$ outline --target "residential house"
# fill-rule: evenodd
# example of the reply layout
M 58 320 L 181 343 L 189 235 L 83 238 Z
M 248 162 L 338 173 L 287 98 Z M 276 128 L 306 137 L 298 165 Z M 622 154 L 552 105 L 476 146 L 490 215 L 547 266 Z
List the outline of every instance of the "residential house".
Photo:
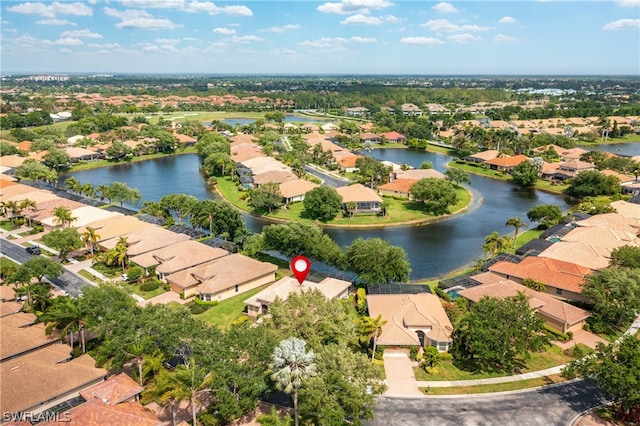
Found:
M 273 183 L 280 184 L 293 181 L 300 180 L 292 171 L 288 170 L 270 170 L 257 174 L 253 174 L 253 182 L 256 187 L 258 187 L 267 183 Z
M 81 205 L 83 206 L 71 210 L 71 214 L 74 219 L 69 226 L 76 228 L 83 228 L 95 222 L 105 220 L 111 218 L 123 216 L 124 214 L 86 205 Z M 44 226 L 46 230 L 50 230 L 60 225 L 55 217 L 51 216 L 40 221 Z
M 619 200 L 611 203 L 610 202 L 610 206 L 614 208 L 618 213 L 624 217 L 629 218 L 640 220 L 640 205 L 627 201 L 623 200 Z
M 337 162 L 339 169 L 347 173 L 351 173 L 357 171 L 358 169 L 356 165 L 358 159 L 364 157 L 360 155 L 347 155 L 337 159 Z
M 410 169 L 408 170 L 396 170 L 392 175 L 394 179 L 406 179 L 418 181 L 419 180 L 429 178 L 446 179 L 446 175 L 434 169 Z
M 529 256 L 517 264 L 505 261 L 497 262 L 489 267 L 489 271 L 506 279 L 509 279 L 521 284 L 528 278 L 544 284 L 546 293 L 566 299 L 577 301 L 588 301 L 581 293 L 585 277 L 593 272 L 592 270 L 574 263 L 548 258 L 533 256 Z
M 411 194 L 410 189 L 418 180 L 399 178 L 385 184 L 381 185 L 377 188 L 379 194 L 386 196 L 399 197 L 411 199 Z
M 343 208 L 353 214 L 362 213 L 380 213 L 382 200 L 371 188 L 366 187 L 361 184 L 356 184 L 348 186 L 340 187 L 335 189 L 342 198 Z M 349 207 L 350 203 L 355 203 L 353 207 Z
M 72 359 L 70 346 L 62 343 L 54 343 L 0 362 L 0 406 L 4 412 L 16 413 L 21 412 L 39 413 L 73 398 L 78 397 L 80 391 L 103 381 L 107 373 L 105 369 L 95 367 L 95 361 L 88 353 Z
M 88 223 L 86 226 L 82 226 L 78 228 L 78 232 L 81 234 L 85 232 L 87 227 L 91 227 L 99 237 L 99 242 L 128 234 L 154 225 L 142 221 L 132 216 L 118 215 Z
M 324 295 L 327 299 L 340 299 L 347 298 L 352 284 L 351 282 L 328 277 L 318 283 L 306 280 L 301 284 L 293 277 L 284 277 L 270 286 L 244 302 L 247 306 L 247 314 L 251 317 L 256 317 L 267 314 L 269 306 L 277 299 L 285 301 L 292 294 L 299 294 L 310 291 L 318 291 Z
M 536 291 L 491 272 L 487 272 L 469 277 L 481 284 L 458 291 L 458 294 L 474 303 L 485 297 L 490 297 L 503 299 L 509 297 L 514 297 L 522 293 L 527 297 L 530 306 L 544 321 L 547 326 L 564 333 L 581 330 L 590 314 L 584 310 L 562 301 L 548 294 Z
M 409 103 L 405 103 L 401 105 L 401 108 L 403 115 L 416 116 L 421 116 L 423 113 L 421 109 L 417 106 L 415 104 Z
M 552 178 L 556 180 L 565 181 L 563 180 L 575 178 L 580 172 L 585 171 L 595 170 L 596 166 L 592 163 L 582 161 L 578 160 L 571 160 L 571 161 L 559 163 L 555 172 Z
M 203 264 L 229 254 L 227 251 L 219 248 L 213 248 L 201 243 L 190 240 L 186 240 L 155 250 L 132 257 L 130 261 L 146 269 L 156 266 L 156 273 L 161 280 L 165 281 L 168 276 L 177 272 Z
M 496 150 L 488 150 L 480 152 L 468 156 L 464 158 L 467 161 L 477 163 L 483 163 L 487 161 L 492 160 L 498 157 L 500 153 Z
M 431 104 L 426 104 L 425 106 L 429 112 L 430 115 L 441 114 L 450 115 L 452 111 L 442 105 L 430 103 Z
M 346 115 L 356 117 L 360 117 L 365 116 L 369 114 L 369 109 L 365 107 L 350 107 L 352 108 L 347 108 L 346 113 Z
M 97 399 L 103 402 L 107 405 L 116 405 L 125 402 L 135 402 L 137 398 L 144 388 L 125 373 L 123 372 L 110 377 L 104 381 L 81 391 L 80 394 L 86 401 Z
M 68 147 L 63 150 L 69 155 L 70 163 L 76 163 L 80 161 L 89 161 L 104 158 L 104 155 L 103 155 L 91 150 L 79 147 Z
M 16 304 L 22 307 L 22 303 L 14 301 L 2 301 L 0 305 L 10 309 L 2 309 L 7 314 L 0 317 L 0 363 L 5 361 L 40 349 L 58 342 L 60 338 L 45 334 L 46 326 L 42 323 L 35 323 L 37 318 L 34 314 L 21 312 L 17 311 L 13 308 Z
M 389 143 L 405 143 L 407 139 L 407 137 L 397 132 L 393 131 L 389 132 L 383 133 L 380 136 Z
M 126 239 L 127 243 L 127 255 L 133 257 L 185 241 L 190 239 L 189 235 L 173 232 L 158 226 L 152 226 L 123 235 Z M 118 236 L 108 240 L 102 241 L 100 245 L 107 250 L 113 249 L 117 244 L 122 236 Z
M 483 163 L 491 169 L 506 172 L 510 172 L 518 165 L 523 162 L 528 160 L 525 155 L 517 155 L 513 156 L 498 157 L 490 160 L 488 160 Z
M 367 132 L 362 132 L 364 133 L 360 133 L 359 137 L 361 143 L 368 143 L 379 144 L 382 142 L 382 138 L 378 135 L 373 133 Z
M 173 135 L 175 139 L 177 139 L 179 145 L 186 147 L 194 146 L 197 142 L 197 139 L 191 136 L 185 134 L 175 133 Z
M 408 347 L 416 346 L 423 347 L 431 346 L 435 347 L 441 352 L 448 352 L 453 342 L 452 337 L 453 327 L 437 296 L 429 293 L 422 293 L 418 294 L 367 294 L 367 303 L 370 317 L 375 318 L 379 316 L 386 322 L 382 327 L 382 331 L 377 340 L 378 345 Z
M 59 426 L 63 425 L 74 426 L 121 426 L 125 425 L 148 426 L 160 426 L 164 424 L 154 413 L 137 402 L 123 402 L 115 405 L 111 405 L 99 399 L 95 398 L 70 409 L 64 412 L 64 416 L 69 416 L 62 422 L 47 422 L 39 423 L 39 426 Z
M 286 182 L 280 184 L 280 192 L 283 198 L 283 204 L 289 204 L 296 202 L 303 201 L 306 193 L 319 186 L 318 185 L 309 181 L 300 179 L 297 179 Z

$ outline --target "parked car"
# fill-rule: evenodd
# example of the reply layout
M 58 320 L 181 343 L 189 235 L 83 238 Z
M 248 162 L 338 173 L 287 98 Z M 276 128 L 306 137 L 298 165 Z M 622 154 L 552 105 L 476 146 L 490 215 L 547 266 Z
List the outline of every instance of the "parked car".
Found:
M 27 252 L 33 255 L 40 255 L 41 253 L 41 248 L 38 246 L 30 246 L 26 248 L 26 250 Z
M 120 278 L 121 278 L 122 281 L 127 282 L 129 279 L 128 275 L 125 273 L 123 274 L 122 274 Z

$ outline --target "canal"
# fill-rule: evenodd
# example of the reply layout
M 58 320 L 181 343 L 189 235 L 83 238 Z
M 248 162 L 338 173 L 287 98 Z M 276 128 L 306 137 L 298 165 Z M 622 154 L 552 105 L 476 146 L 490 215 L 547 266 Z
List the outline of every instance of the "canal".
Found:
M 437 277 L 470 264 L 476 258 L 482 255 L 481 247 L 485 236 L 496 230 L 501 234 L 512 233 L 513 229 L 504 225 L 510 217 L 519 216 L 526 221 L 526 211 L 537 204 L 556 204 L 564 211 L 571 206 L 564 197 L 538 191 L 523 191 L 505 182 L 472 175 L 471 189 L 473 196 L 473 203 L 467 211 L 431 224 L 420 226 L 394 227 L 381 229 L 327 229 L 327 233 L 341 246 L 347 246 L 356 238 L 380 237 L 395 245 L 401 246 L 407 251 L 412 267 L 411 280 Z M 199 158 L 194 154 L 181 155 L 72 173 L 81 182 L 96 185 L 120 181 L 139 189 L 145 201 L 158 201 L 165 195 L 173 193 L 184 193 L 202 199 L 216 197 L 208 188 L 199 172 Z M 370 155 L 376 158 L 419 167 L 423 161 L 432 161 L 435 169 L 445 172 L 447 163 L 453 158 L 440 154 L 399 149 L 373 150 Z M 245 214 L 246 225 L 252 232 L 259 232 L 270 221 Z M 62 181 L 70 175 L 63 175 Z

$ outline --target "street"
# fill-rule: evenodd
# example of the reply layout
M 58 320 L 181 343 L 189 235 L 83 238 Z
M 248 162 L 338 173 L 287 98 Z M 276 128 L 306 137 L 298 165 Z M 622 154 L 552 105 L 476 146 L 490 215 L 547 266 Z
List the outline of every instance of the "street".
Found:
M 593 382 L 587 382 L 579 380 L 551 386 L 537 390 L 476 396 L 468 395 L 434 397 L 417 399 L 401 399 L 381 397 L 377 399 L 378 406 L 375 411 L 374 421 L 364 423 L 369 426 L 380 425 L 400 425 L 404 426 L 423 425 L 461 425 L 540 426 L 567 426 L 583 411 L 603 404 L 605 400 Z
M 53 279 L 48 279 L 51 283 L 71 296 L 77 297 L 81 293 L 81 288 L 90 284 L 81 277 L 66 270 L 60 277 Z M 0 239 L 0 251 L 4 257 L 5 256 L 21 264 L 34 256 L 29 254 L 23 246 L 11 242 L 5 239 Z

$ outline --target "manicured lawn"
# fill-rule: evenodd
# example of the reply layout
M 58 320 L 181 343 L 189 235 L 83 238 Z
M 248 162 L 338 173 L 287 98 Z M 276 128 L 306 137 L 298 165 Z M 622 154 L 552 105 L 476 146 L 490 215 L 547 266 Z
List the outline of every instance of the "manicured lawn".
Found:
M 146 300 L 164 293 L 167 292 L 163 285 L 160 286 L 154 290 L 148 291 L 142 291 L 139 285 L 135 284 L 121 283 L 122 287 L 126 289 L 128 292 L 133 293 L 145 299 Z
M 565 381 L 568 380 L 559 375 L 552 375 L 545 377 L 504 383 L 484 385 L 452 387 L 443 387 L 419 388 L 422 392 L 428 395 L 444 395 L 467 394 L 488 393 L 509 391 L 536 387 L 548 385 Z
M 506 181 L 511 181 L 511 178 L 509 174 L 504 172 L 489 169 L 479 165 L 464 163 L 460 163 L 456 161 L 452 161 L 447 166 L 463 170 L 467 172 Z M 562 184 L 558 184 L 547 181 L 546 180 L 538 179 L 535 184 L 535 188 L 549 192 L 561 194 L 569 185 Z
M 223 301 L 212 307 L 205 312 L 195 316 L 224 330 L 228 329 L 231 325 L 232 322 L 242 315 L 245 307 L 244 300 L 248 299 L 267 287 L 269 286 L 266 285 L 253 290 Z
M 83 269 L 78 272 L 78 274 L 91 281 L 91 282 L 98 283 L 102 282 L 103 281 L 89 272 L 87 270 Z
M 358 225 L 375 226 L 384 226 L 406 222 L 431 220 L 438 217 L 423 213 L 421 204 L 413 201 L 388 197 L 381 197 L 389 204 L 387 217 L 376 215 L 357 215 L 352 218 L 344 217 L 341 213 L 334 219 L 322 225 L 352 226 Z M 244 211 L 252 211 L 246 201 L 242 198 L 246 192 L 238 191 L 235 185 L 227 176 L 223 178 L 217 178 L 217 189 L 227 201 Z M 312 222 L 312 219 L 305 219 L 303 213 L 304 207 L 303 203 L 295 203 L 266 216 L 271 218 L 294 221 L 305 221 Z M 449 211 L 453 212 L 464 209 L 471 202 L 471 193 L 463 187 L 458 187 L 456 191 L 458 198 L 456 205 L 450 207 Z
M 414 367 L 415 378 L 419 381 L 442 381 L 469 380 L 504 376 L 506 374 L 500 373 L 477 373 L 470 371 L 461 370 L 450 361 L 443 361 L 437 367 L 435 374 L 429 374 L 419 367 Z M 531 359 L 527 361 L 526 366 L 522 372 L 538 371 L 564 364 L 575 359 L 562 353 L 562 350 L 556 346 L 550 345 L 545 351 L 531 354 Z
M 196 153 L 196 149 L 194 147 L 190 147 L 182 149 L 170 154 L 161 153 L 149 154 L 135 157 L 122 161 L 101 160 L 84 162 L 73 166 L 70 170 L 72 172 L 87 170 L 103 167 L 108 167 L 116 165 L 127 164 L 148 160 L 169 156 L 192 153 Z

